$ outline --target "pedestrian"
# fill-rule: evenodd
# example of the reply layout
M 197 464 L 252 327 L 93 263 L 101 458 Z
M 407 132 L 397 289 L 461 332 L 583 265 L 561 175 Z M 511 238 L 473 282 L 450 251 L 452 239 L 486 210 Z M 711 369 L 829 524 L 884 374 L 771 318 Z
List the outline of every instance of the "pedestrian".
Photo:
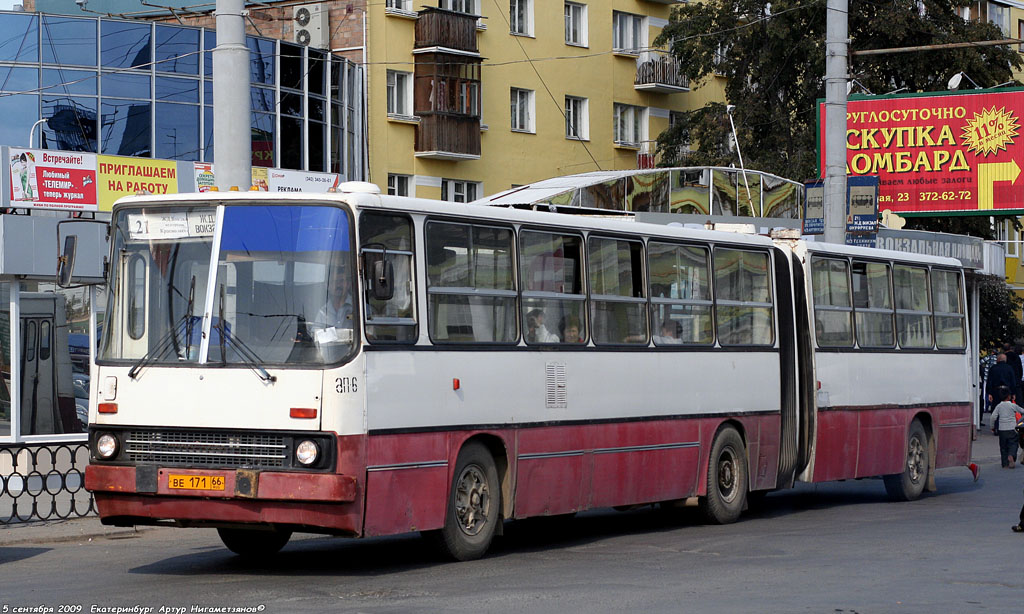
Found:
M 986 386 L 986 391 L 990 412 L 998 401 L 995 398 L 995 392 L 999 387 L 1003 386 L 1007 387 L 1010 391 L 1016 390 L 1017 382 L 1016 374 L 1011 365 L 1007 363 L 1007 357 L 1005 353 L 999 353 L 997 356 L 997 362 L 989 370 Z
M 1011 388 L 1001 385 L 995 392 L 995 398 L 998 403 L 993 411 L 992 418 L 992 432 L 999 436 L 1000 459 L 1002 468 L 1014 468 L 1018 447 L 1018 435 L 1015 429 L 1017 422 L 1017 413 L 1022 409 L 1012 401 Z
M 1007 342 L 1003 344 L 1003 350 L 1006 355 L 1006 361 L 1011 367 L 1015 374 L 1015 382 L 1011 389 L 1011 393 L 1018 398 L 1024 400 L 1024 397 L 1021 393 L 1021 384 L 1024 377 L 1024 365 L 1019 354 L 1011 343 Z

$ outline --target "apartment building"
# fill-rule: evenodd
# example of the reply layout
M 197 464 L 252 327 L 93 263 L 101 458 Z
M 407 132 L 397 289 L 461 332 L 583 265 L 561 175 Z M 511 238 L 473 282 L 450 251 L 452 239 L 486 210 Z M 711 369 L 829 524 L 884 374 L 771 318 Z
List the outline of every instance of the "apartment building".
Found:
M 466 202 L 513 186 L 560 175 L 597 170 L 621 170 L 653 165 L 654 140 L 669 124 L 673 112 L 694 108 L 723 95 L 721 78 L 711 78 L 697 89 L 674 59 L 651 47 L 679 0 L 330 0 L 322 2 L 280 2 L 249 5 L 248 34 L 273 38 L 330 51 L 365 66 L 367 101 L 366 143 L 369 179 L 394 193 Z M 120 17 L 168 21 L 213 28 L 211 5 L 198 6 L 189 0 L 167 0 L 159 5 L 184 7 L 173 15 L 153 4 L 127 0 L 89 0 L 84 14 L 115 12 Z M 25 9 L 64 13 L 82 12 L 82 8 L 63 0 L 29 0 Z

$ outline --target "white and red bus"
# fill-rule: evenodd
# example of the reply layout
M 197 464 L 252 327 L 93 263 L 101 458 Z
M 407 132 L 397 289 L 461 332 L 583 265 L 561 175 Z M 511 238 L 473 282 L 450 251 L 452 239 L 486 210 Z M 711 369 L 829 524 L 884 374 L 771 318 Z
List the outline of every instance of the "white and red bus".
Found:
M 893 497 L 912 500 L 932 485 L 933 470 L 969 462 L 973 426 L 964 285 L 958 260 L 640 223 L 634 221 L 383 196 L 362 184 L 328 195 L 225 193 L 124 198 L 113 209 L 107 322 L 96 361 L 90 419 L 92 460 L 85 477 L 105 525 L 216 526 L 227 547 L 241 554 L 266 554 L 281 548 L 294 530 L 357 537 L 428 531 L 457 559 L 481 557 L 505 520 L 572 513 L 598 507 L 697 502 L 712 523 L 734 522 L 745 508 L 748 496 L 807 482 L 881 476 Z

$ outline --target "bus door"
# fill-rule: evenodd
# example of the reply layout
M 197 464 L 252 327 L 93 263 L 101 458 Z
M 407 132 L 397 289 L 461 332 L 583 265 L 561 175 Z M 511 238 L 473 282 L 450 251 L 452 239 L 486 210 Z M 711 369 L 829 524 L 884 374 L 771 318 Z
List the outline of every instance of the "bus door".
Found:
M 146 325 L 146 316 L 150 301 L 149 282 L 150 273 L 147 260 L 142 254 L 129 252 L 121 254 L 119 264 L 119 277 L 124 286 L 123 291 L 117 294 L 120 299 L 115 307 L 117 320 L 125 324 L 114 329 L 122 331 L 112 341 L 118 345 L 120 356 L 143 356 L 149 350 L 148 329 Z
M 23 435 L 48 434 L 64 432 L 57 402 L 57 377 L 54 348 L 55 328 L 54 299 L 42 298 L 23 298 L 21 302 L 22 315 L 20 319 L 21 329 L 21 429 Z

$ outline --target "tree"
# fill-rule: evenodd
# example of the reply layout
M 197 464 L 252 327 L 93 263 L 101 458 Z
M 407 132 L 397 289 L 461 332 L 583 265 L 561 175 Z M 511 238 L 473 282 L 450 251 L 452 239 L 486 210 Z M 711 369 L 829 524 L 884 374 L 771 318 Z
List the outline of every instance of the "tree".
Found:
M 710 0 L 678 6 L 654 44 L 667 47 L 678 58 L 697 86 L 724 75 L 726 100 L 735 105 L 734 118 L 738 140 L 746 166 L 802 181 L 816 176 L 818 100 L 824 97 L 826 11 L 824 0 Z M 849 3 L 849 29 L 852 50 L 1003 39 L 1003 33 L 992 23 L 961 19 L 962 8 L 973 4 L 964 0 L 863 0 Z M 1009 45 L 882 55 L 852 57 L 849 73 L 872 92 L 883 93 L 905 87 L 912 91 L 946 90 L 946 82 L 957 69 L 965 72 L 978 83 L 989 86 L 1012 80 L 1012 69 L 1021 67 L 1020 55 Z M 701 108 L 680 114 L 674 126 L 658 137 L 659 152 L 665 165 L 730 165 L 738 160 L 731 148 L 730 126 L 723 103 L 710 103 Z

